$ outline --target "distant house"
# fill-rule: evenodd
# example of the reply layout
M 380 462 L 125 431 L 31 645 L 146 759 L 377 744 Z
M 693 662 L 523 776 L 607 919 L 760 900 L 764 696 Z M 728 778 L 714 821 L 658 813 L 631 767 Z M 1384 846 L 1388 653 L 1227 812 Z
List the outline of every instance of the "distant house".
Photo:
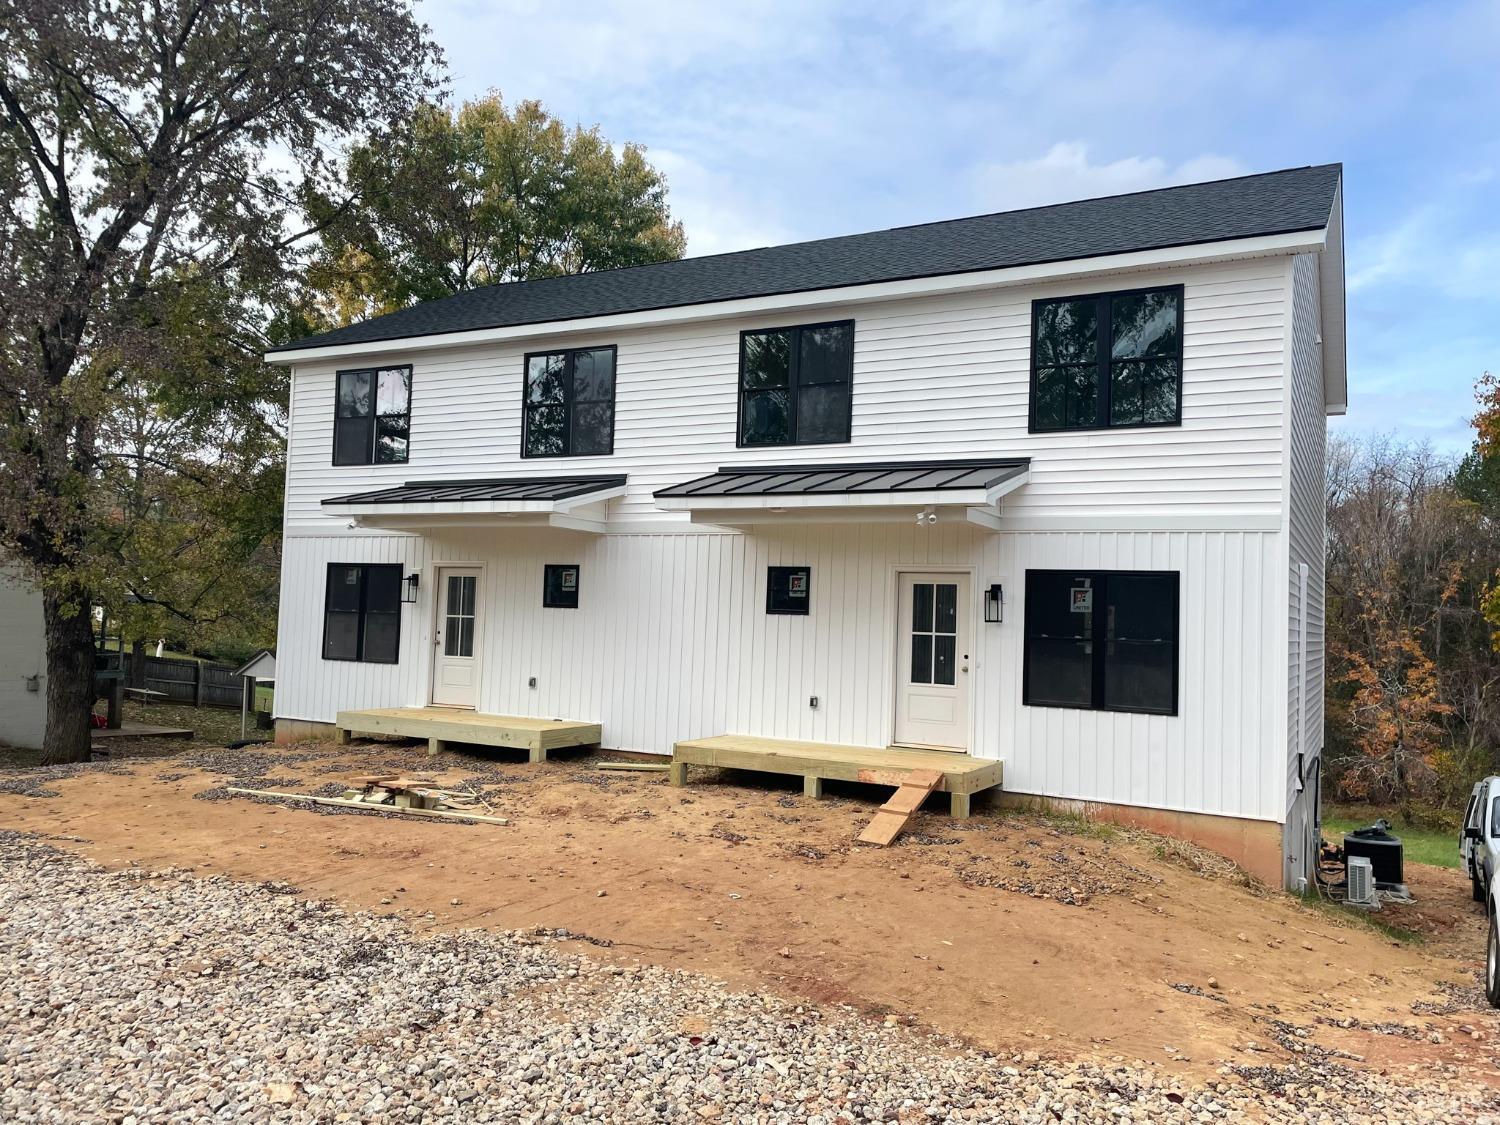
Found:
M 276 704 L 281 737 L 325 730 L 351 709 L 431 708 L 598 723 L 605 746 L 667 754 L 677 742 L 719 734 L 865 747 L 919 747 L 1003 762 L 1004 792 L 1173 832 L 1219 848 L 1267 878 L 1296 886 L 1315 862 L 1322 724 L 1325 416 L 1346 408 L 1341 167 L 1328 165 L 770 248 L 475 290 L 296 342 L 268 355 L 293 370 Z
M 41 748 L 44 738 L 46 714 L 46 648 L 41 594 L 33 587 L 23 582 L 18 571 L 0 564 L 0 744 L 30 748 Z

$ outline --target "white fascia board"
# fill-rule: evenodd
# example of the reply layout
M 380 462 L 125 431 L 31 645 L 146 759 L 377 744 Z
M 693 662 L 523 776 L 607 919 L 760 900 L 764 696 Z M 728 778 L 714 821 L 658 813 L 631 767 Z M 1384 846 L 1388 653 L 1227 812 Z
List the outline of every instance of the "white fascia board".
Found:
M 991 502 L 990 497 L 995 490 L 966 489 L 942 491 L 840 493 L 812 493 L 792 495 L 759 494 L 752 496 L 735 496 L 715 495 L 656 498 L 656 507 L 667 511 L 750 511 L 843 509 L 866 507 L 901 508 L 926 507 L 981 506 Z
M 1094 275 L 1322 250 L 1327 231 L 1319 229 L 998 269 L 813 290 L 576 319 L 266 353 L 266 362 L 285 365 L 307 361 L 328 361 L 396 353 L 401 354 L 586 332 L 590 333 L 760 314 L 775 311 L 853 304 L 897 298 L 936 295 Z
M 1329 415 L 1346 414 L 1348 397 L 1347 376 L 1346 292 L 1343 228 L 1342 183 L 1336 190 L 1327 231 L 1326 243 L 1318 261 L 1319 291 L 1325 407 L 1325 413 Z

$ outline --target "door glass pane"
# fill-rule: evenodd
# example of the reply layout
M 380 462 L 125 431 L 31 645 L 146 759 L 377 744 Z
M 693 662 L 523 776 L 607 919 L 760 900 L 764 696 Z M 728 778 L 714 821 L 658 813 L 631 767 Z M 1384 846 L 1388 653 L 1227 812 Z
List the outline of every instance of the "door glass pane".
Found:
M 468 657 L 473 656 L 473 647 L 476 580 L 474 576 L 449 575 L 446 584 L 446 607 L 444 633 L 444 652 L 445 656 Z
M 933 627 L 935 632 L 952 634 L 957 632 L 956 624 L 957 584 L 944 583 L 935 585 L 935 622 Z
M 913 633 L 912 638 L 912 653 L 910 682 L 917 684 L 932 683 L 932 636 L 925 633 Z
M 956 681 L 955 661 L 956 649 L 956 636 L 939 634 L 933 638 L 934 659 L 933 682 L 937 684 L 954 685 Z
M 915 583 L 913 587 L 913 602 L 912 625 L 913 631 L 931 632 L 933 628 L 933 603 L 934 589 L 932 583 Z

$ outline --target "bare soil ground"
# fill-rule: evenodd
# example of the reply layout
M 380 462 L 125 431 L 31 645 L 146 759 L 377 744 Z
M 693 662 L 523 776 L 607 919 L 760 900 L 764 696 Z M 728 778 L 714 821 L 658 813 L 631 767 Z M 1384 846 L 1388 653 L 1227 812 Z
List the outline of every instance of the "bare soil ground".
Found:
M 1138 1059 L 1183 1075 L 1204 1075 L 1224 1064 L 1253 1067 L 1328 1054 L 1358 1067 L 1500 1087 L 1500 1021 L 1476 988 L 1485 924 L 1458 872 L 1411 864 L 1408 877 L 1419 904 L 1376 916 L 1421 936 L 1414 942 L 1257 886 L 1217 857 L 1160 838 L 981 808 L 968 823 L 948 820 L 940 796 L 893 848 L 874 849 L 853 842 L 876 808 L 875 789 L 831 786 L 824 802 L 805 800 L 792 779 L 726 774 L 674 790 L 660 773 L 605 773 L 590 756 L 530 766 L 502 753 L 426 755 L 420 748 L 373 741 L 340 749 L 322 743 L 231 751 L 179 745 L 102 765 L 0 776 L 0 828 L 33 833 L 112 868 L 184 866 L 245 880 L 279 880 L 353 908 L 403 914 L 422 929 L 564 927 L 594 955 L 695 970 L 743 987 L 821 1003 L 844 1003 L 1002 1053 L 1034 1051 L 1063 1058 Z M 281 806 L 227 796 L 225 784 L 313 793 L 357 773 L 384 768 L 435 769 L 450 786 L 468 780 L 511 826 L 471 825 Z

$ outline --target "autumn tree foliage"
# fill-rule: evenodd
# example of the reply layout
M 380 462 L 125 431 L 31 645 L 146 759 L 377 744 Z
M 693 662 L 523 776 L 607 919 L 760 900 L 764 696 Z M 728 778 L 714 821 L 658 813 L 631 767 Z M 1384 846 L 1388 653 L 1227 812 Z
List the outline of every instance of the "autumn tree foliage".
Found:
M 120 580 L 99 529 L 122 514 L 115 501 L 132 480 L 155 493 L 193 473 L 225 476 L 219 466 L 181 448 L 161 458 L 131 440 L 128 412 L 170 410 L 174 361 L 216 314 L 183 298 L 190 293 L 243 308 L 273 297 L 305 235 L 305 200 L 334 193 L 342 145 L 403 120 L 438 88 L 438 53 L 406 0 L 374 4 L 356 0 L 0 0 L 0 436 L 0 550 L 42 590 L 47 650 L 48 715 L 43 758 L 54 763 L 87 758 L 93 670 L 93 609 L 102 586 Z M 232 386 L 242 365 L 199 367 L 193 377 L 206 437 L 229 436 L 213 405 L 232 413 L 252 399 Z
M 1462 467 L 1424 445 L 1382 437 L 1355 439 L 1335 437 L 1330 443 L 1328 463 L 1328 695 L 1330 775 L 1345 796 L 1382 801 L 1447 800 L 1464 791 L 1470 777 L 1493 770 L 1500 747 L 1500 655 L 1484 606 L 1500 553 L 1500 514 L 1473 495 Z

